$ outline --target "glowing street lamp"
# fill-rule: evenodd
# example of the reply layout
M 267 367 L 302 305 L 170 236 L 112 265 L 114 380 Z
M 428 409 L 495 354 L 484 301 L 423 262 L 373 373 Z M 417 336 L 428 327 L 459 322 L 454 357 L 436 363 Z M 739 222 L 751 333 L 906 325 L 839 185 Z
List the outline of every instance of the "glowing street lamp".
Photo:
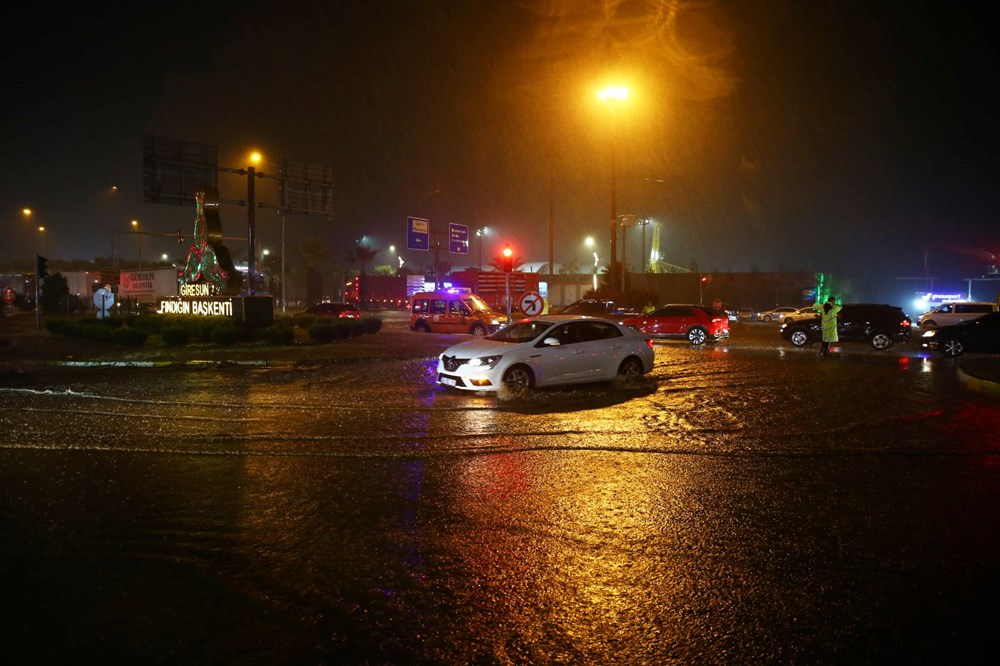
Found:
M 617 104 L 628 97 L 628 88 L 621 86 L 612 86 L 603 89 L 598 92 L 599 99 L 608 104 L 611 113 L 611 210 L 610 231 L 611 243 L 610 284 L 614 285 L 614 267 L 617 256 L 617 231 L 616 227 L 618 218 L 616 202 L 617 194 L 617 165 L 616 147 L 617 137 Z

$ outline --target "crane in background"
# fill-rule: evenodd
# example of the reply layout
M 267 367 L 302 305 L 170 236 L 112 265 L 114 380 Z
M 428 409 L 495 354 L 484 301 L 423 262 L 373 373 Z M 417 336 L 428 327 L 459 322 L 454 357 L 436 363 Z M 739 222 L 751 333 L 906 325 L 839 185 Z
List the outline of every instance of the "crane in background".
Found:
M 667 262 L 662 259 L 662 254 L 660 250 L 660 231 L 661 225 L 657 223 L 653 223 L 653 228 L 650 254 L 648 260 L 647 271 L 651 273 L 688 273 L 692 272 L 690 269 Z

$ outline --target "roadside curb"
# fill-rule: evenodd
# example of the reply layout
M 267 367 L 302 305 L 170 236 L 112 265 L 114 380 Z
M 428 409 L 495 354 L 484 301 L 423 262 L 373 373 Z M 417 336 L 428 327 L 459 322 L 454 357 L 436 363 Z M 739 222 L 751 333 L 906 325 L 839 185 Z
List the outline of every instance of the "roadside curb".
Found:
M 965 364 L 960 364 L 957 370 L 959 380 L 968 388 L 975 391 L 1000 398 L 1000 382 L 985 378 L 981 375 L 994 373 L 981 372 L 975 369 L 971 369 Z

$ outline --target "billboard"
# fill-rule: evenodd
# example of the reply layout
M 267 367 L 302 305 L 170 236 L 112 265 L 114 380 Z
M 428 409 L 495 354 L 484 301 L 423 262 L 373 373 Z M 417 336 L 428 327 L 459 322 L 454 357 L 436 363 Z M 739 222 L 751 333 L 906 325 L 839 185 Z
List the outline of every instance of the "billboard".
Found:
M 310 214 L 321 214 L 329 217 L 333 217 L 333 171 L 331 166 L 292 161 L 285 159 L 279 165 L 279 194 L 281 198 L 282 206 L 294 212 L 302 212 Z
M 188 142 L 156 136 L 143 135 L 143 196 L 145 202 L 194 206 L 196 191 L 203 187 L 217 187 L 218 150 L 215 146 Z

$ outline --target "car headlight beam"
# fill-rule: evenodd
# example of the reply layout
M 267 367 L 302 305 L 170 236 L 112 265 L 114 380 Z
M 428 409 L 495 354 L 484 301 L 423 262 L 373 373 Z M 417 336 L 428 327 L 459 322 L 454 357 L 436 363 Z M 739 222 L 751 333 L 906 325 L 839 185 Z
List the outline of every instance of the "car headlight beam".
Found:
M 495 367 L 502 357 L 502 355 L 495 355 L 470 359 L 467 364 L 471 367 L 484 368 L 491 369 Z

